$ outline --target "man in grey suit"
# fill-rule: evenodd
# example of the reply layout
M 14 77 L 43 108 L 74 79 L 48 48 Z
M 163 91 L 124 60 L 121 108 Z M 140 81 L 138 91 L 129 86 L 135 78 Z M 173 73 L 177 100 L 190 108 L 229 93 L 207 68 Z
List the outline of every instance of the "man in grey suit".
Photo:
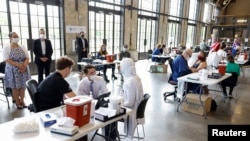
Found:
M 33 51 L 35 55 L 35 62 L 37 66 L 38 74 L 38 82 L 40 83 L 43 79 L 43 74 L 45 70 L 45 77 L 47 77 L 50 73 L 50 71 L 51 57 L 53 53 L 52 44 L 51 46 L 51 41 L 47 39 L 45 39 L 45 31 L 42 27 L 39 31 L 40 38 L 35 40 L 33 46 Z

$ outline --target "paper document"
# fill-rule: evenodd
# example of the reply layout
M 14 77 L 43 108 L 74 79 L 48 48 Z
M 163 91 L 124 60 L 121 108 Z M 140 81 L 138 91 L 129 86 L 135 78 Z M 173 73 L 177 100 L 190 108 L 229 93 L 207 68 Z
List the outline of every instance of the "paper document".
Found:
M 111 117 L 116 115 L 117 112 L 118 111 L 110 108 L 108 108 L 101 107 L 94 112 L 97 114 L 99 114 L 105 116 Z

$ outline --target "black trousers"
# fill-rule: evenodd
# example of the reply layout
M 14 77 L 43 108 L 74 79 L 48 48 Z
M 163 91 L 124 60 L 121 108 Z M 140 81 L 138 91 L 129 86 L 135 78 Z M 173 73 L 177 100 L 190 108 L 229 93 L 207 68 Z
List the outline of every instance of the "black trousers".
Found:
M 115 64 L 111 64 L 107 65 L 104 65 L 103 68 L 103 72 L 105 77 L 106 77 L 106 73 L 108 68 L 111 68 L 112 70 L 112 76 L 116 75 L 115 74 Z
M 47 61 L 45 62 L 36 62 L 38 73 L 38 83 L 40 83 L 43 79 L 44 71 L 45 73 L 45 77 L 47 77 L 50 73 L 50 67 L 51 61 Z

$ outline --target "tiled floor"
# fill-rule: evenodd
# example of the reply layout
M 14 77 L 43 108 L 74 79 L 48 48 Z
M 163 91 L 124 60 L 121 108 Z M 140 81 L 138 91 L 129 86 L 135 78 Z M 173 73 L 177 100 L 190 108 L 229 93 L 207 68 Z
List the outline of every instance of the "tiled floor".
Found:
M 164 102 L 162 94 L 166 90 L 170 90 L 171 86 L 167 84 L 168 75 L 165 73 L 149 73 L 147 70 L 147 60 L 143 60 L 136 63 L 137 71 L 142 80 L 145 93 L 149 93 L 151 97 L 148 102 L 146 109 L 146 121 L 145 128 L 146 136 L 144 140 L 151 141 L 163 141 L 167 140 L 178 141 L 207 141 L 207 124 L 249 124 L 250 120 L 250 113 L 248 113 L 250 110 L 250 97 L 249 93 L 250 89 L 249 84 L 249 74 L 247 69 L 245 78 L 240 77 L 238 86 L 238 99 L 235 103 L 235 99 L 227 99 L 225 103 L 224 103 L 221 95 L 210 92 L 215 99 L 218 105 L 217 110 L 213 112 L 208 112 L 206 120 L 201 116 L 185 112 L 181 110 L 178 112 L 176 112 L 177 102 L 172 102 L 171 100 L 168 102 Z M 12 120 L 16 117 L 21 117 L 30 113 L 27 109 L 21 110 L 17 110 L 11 102 L 11 108 L 8 110 L 7 105 L 4 101 L 4 97 L 0 95 L 0 123 L 6 122 Z M 108 87 L 113 95 L 118 94 L 122 85 L 121 81 L 119 80 L 113 80 L 108 83 Z M 74 90 L 76 89 L 77 84 L 79 81 L 79 77 L 78 73 L 72 73 L 68 80 Z M 26 100 L 27 105 L 30 101 L 29 97 L 27 92 L 25 100 Z M 102 138 L 96 137 L 95 140 L 103 140 Z M 109 69 L 107 73 L 111 73 Z M 31 76 L 34 77 L 36 80 L 36 76 Z M 117 76 L 120 77 L 118 73 Z M 91 136 L 89 134 L 89 139 Z

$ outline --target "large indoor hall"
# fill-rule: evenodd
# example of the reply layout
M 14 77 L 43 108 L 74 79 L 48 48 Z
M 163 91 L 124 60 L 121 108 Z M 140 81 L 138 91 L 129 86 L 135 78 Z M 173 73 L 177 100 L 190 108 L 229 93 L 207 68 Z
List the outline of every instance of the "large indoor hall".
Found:
M 136 69 L 138 74 L 141 78 L 143 83 L 144 92 L 150 94 L 150 98 L 147 105 L 145 113 L 145 141 L 164 141 L 167 139 L 171 139 L 175 141 L 207 141 L 207 129 L 209 124 L 224 125 L 242 125 L 249 124 L 250 113 L 248 115 L 249 108 L 248 104 L 250 104 L 249 100 L 250 96 L 248 92 L 249 91 L 250 73 L 246 74 L 245 78 L 240 77 L 237 87 L 238 91 L 238 96 L 237 100 L 227 98 L 224 104 L 222 93 L 211 92 L 210 95 L 215 98 L 215 100 L 218 106 L 216 111 L 208 112 L 206 120 L 203 116 L 183 111 L 181 106 L 179 112 L 175 111 L 179 102 L 173 100 L 173 96 L 169 97 L 167 101 L 164 101 L 163 94 L 166 91 L 172 91 L 173 87 L 166 82 L 171 71 L 169 69 L 167 73 L 149 73 L 147 66 L 148 60 L 141 60 L 136 63 Z M 3 96 L 1 96 L 0 107 L 0 120 L 2 124 L 15 118 L 26 116 L 31 114 L 28 109 L 20 110 L 16 110 L 15 105 L 10 102 L 10 110 L 8 107 Z M 111 95 L 115 95 L 119 94 L 123 83 L 118 78 L 117 80 L 113 80 L 108 83 L 108 88 L 111 92 Z M 70 85 L 75 90 L 80 79 L 81 78 L 78 72 L 72 72 L 70 76 L 66 78 Z M 28 92 L 26 92 L 25 100 L 27 104 L 31 102 Z M 94 141 L 101 141 L 104 139 L 96 135 Z M 139 124 L 139 133 L 141 137 L 143 135 L 141 126 Z M 123 129 L 122 123 L 120 123 L 119 131 L 120 131 L 122 135 Z M 93 132 L 87 136 L 91 139 Z M 31 77 L 37 79 L 36 74 Z M 247 68 L 246 72 L 250 72 Z M 135 141 L 138 139 L 134 138 L 133 140 Z M 120 139 L 125 141 L 128 139 Z M 213 87 L 218 88 L 217 86 L 213 86 Z

